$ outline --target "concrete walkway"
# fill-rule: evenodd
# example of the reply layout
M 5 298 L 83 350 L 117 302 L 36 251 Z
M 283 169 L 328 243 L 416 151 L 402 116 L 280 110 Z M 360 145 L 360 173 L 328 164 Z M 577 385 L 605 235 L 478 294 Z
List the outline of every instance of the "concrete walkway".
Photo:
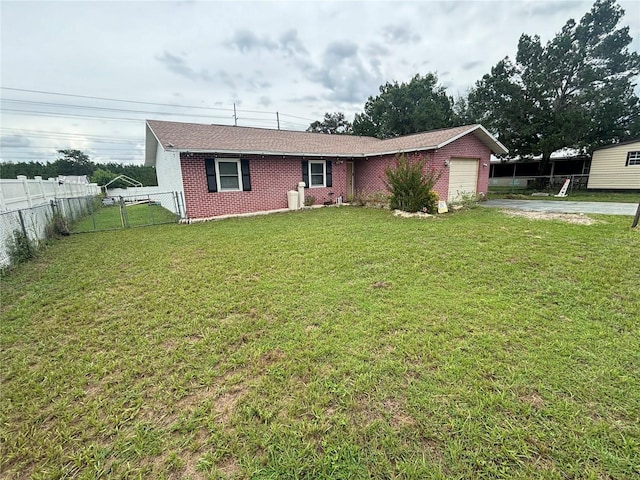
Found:
M 638 207 L 638 203 L 596 202 L 568 201 L 521 200 L 503 199 L 497 199 L 484 202 L 480 202 L 479 205 L 486 207 L 532 211 L 541 212 L 566 213 L 602 214 L 611 215 L 634 215 Z

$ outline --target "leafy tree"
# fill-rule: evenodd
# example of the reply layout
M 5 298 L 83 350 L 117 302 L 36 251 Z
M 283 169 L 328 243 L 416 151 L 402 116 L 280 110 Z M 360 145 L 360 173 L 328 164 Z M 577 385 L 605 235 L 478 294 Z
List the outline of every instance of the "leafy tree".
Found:
M 467 114 L 498 133 L 500 140 L 510 149 L 510 153 L 526 158 L 542 154 L 541 170 L 545 168 L 552 152 L 567 146 L 587 153 L 595 147 L 624 140 L 639 134 L 640 102 L 634 91 L 633 77 L 640 73 L 640 57 L 627 49 L 632 40 L 627 27 L 617 28 L 625 12 L 612 0 L 597 0 L 590 11 L 577 23 L 572 19 L 568 20 L 560 32 L 543 47 L 538 35 L 533 37 L 523 34 L 520 39 L 515 64 L 507 57 L 499 62 L 476 85 L 469 95 Z
M 85 175 L 89 176 L 96 170 L 96 165 L 90 160 L 89 156 L 79 150 L 71 149 L 64 149 L 57 152 L 63 156 L 57 159 L 57 166 L 59 175 Z
M 334 113 L 324 113 L 324 121 L 315 121 L 307 128 L 306 132 L 312 132 L 330 134 L 352 134 L 352 124 L 345 117 L 344 113 L 340 112 Z
M 91 182 L 98 184 L 100 186 L 104 186 L 115 178 L 116 174 L 102 168 L 97 168 L 94 172 L 91 177 Z
M 415 75 L 409 83 L 388 82 L 380 88 L 380 95 L 368 99 L 365 105 L 363 113 L 356 114 L 353 124 L 353 134 L 375 136 L 379 138 L 386 138 L 446 127 L 454 126 L 456 120 L 453 109 L 453 99 L 447 95 L 445 87 L 438 85 L 437 75 L 429 73 L 424 76 Z
M 126 165 L 114 163 L 108 163 L 103 165 L 103 168 L 117 175 L 123 174 L 136 180 L 147 186 L 153 186 L 157 185 L 157 181 L 156 172 L 154 167 L 138 165 Z

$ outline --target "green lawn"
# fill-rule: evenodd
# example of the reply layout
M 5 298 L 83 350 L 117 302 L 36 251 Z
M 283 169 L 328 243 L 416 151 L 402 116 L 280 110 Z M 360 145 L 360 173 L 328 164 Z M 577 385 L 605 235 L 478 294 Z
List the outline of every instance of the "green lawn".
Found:
M 554 195 L 558 193 L 560 189 L 544 190 L 549 193 L 549 197 L 532 196 L 535 190 L 520 189 L 509 187 L 489 187 L 489 193 L 488 197 L 492 199 L 503 198 L 534 200 L 574 201 L 612 202 L 635 203 L 640 203 L 640 191 L 633 192 L 617 191 L 606 191 L 576 190 L 568 193 L 568 197 L 555 197 Z
M 493 209 L 473 209 L 429 220 L 396 218 L 386 211 L 345 206 L 188 225 L 167 225 L 73 236 L 54 242 L 36 260 L 18 267 L 2 280 L 0 469 L 2 478 L 466 478 L 632 478 L 640 475 L 640 318 L 639 271 L 640 229 L 630 230 L 630 217 L 596 217 L 600 222 L 589 226 L 508 217 Z
M 86 216 L 75 225 L 72 230 L 77 233 L 82 232 L 120 229 L 127 225 L 130 227 L 171 223 L 176 221 L 176 215 L 159 205 L 153 203 L 133 204 L 129 204 L 125 206 L 126 217 L 122 214 L 119 205 L 102 206 L 100 203 L 96 203 L 94 214 Z

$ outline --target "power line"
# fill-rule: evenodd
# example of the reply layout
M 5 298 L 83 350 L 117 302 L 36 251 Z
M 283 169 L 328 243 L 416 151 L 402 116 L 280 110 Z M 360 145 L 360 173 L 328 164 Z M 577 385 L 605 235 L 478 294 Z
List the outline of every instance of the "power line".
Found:
M 233 111 L 233 109 L 187 105 L 167 104 L 163 103 L 147 102 L 127 100 L 93 96 L 82 95 L 54 92 L 35 90 L 23 89 L 7 87 L 0 87 L 2 89 L 7 90 L 41 94 L 62 96 L 97 100 L 110 101 L 138 104 L 160 106 L 165 106 L 183 108 L 188 108 L 212 110 L 227 111 Z
M 53 149 L 57 150 L 64 149 L 59 144 L 57 145 L 48 146 L 34 145 L 5 146 L 1 146 L 5 151 L 11 149 L 19 149 L 17 153 L 20 153 L 20 150 L 25 149 L 36 149 L 40 150 L 42 149 L 49 150 Z M 103 148 L 94 146 L 81 148 L 84 150 L 114 151 L 142 152 L 142 150 L 135 148 L 119 148 L 109 147 Z
M 93 134 L 89 134 L 66 132 L 58 132 L 38 130 L 20 129 L 5 127 L 0 127 L 0 132 L 5 131 L 10 132 L 25 133 L 31 136 L 38 136 L 54 138 L 60 136 L 74 136 L 84 138 L 97 138 L 114 140 L 118 140 L 122 139 L 127 140 L 133 140 L 142 141 L 137 137 L 127 137 L 109 136 Z M 42 134 L 48 134 L 46 135 L 40 135 Z
M 66 113 L 47 112 L 32 110 L 9 109 L 3 108 L 2 112 L 12 112 L 20 115 L 44 117 L 63 118 L 82 118 L 90 120 L 107 120 L 129 122 L 144 122 L 144 119 L 140 119 L 125 117 L 115 117 Z M 287 121 L 288 124 L 303 125 L 293 122 Z M 264 119 L 254 119 L 260 121 L 270 121 Z M 240 121 L 247 118 L 239 117 Z M 217 117 L 220 118 L 228 118 L 226 117 Z M 275 123 L 275 119 L 271 121 Z
M 310 121 L 312 122 L 315 121 L 315 120 L 303 117 L 302 117 L 291 115 L 284 113 L 280 113 L 281 116 L 285 116 L 288 117 L 293 118 Z
M 0 89 L 12 91 L 62 96 L 68 97 L 89 99 L 96 100 L 120 102 L 127 103 L 145 105 L 198 109 L 209 110 L 233 112 L 234 108 L 207 107 L 191 105 L 170 104 L 166 103 L 148 102 L 93 96 L 55 92 L 7 87 L 2 86 Z M 275 115 L 276 112 L 253 110 L 249 110 L 237 109 L 237 112 L 252 113 L 257 113 L 267 115 Z M 307 121 L 316 121 L 311 119 L 279 112 L 280 115 Z
M 226 119 L 227 117 L 208 115 L 191 114 L 183 113 L 161 112 L 112 108 L 104 107 L 86 106 L 65 104 L 61 104 L 45 102 L 36 102 L 25 100 L 2 99 L 2 102 L 10 102 L 41 106 L 53 106 L 67 108 L 71 108 L 95 110 L 120 112 L 131 113 L 151 114 L 156 115 L 164 115 L 202 118 L 213 119 Z
M 94 120 L 110 120 L 115 121 L 136 122 L 144 122 L 144 119 L 140 119 L 121 117 L 107 117 L 91 115 L 73 114 L 70 113 L 66 114 L 60 114 L 51 112 L 33 111 L 13 109 L 2 109 L 2 111 L 18 113 L 22 115 L 44 117 L 74 118 L 84 118 Z

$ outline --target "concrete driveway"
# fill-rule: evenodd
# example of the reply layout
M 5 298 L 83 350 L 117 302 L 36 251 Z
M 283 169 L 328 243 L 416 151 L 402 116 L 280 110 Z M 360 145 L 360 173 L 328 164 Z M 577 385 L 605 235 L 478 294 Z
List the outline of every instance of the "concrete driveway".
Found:
M 622 215 L 634 215 L 638 207 L 638 203 L 596 202 L 568 201 L 521 200 L 503 199 L 497 199 L 479 203 L 480 206 L 507 209 L 511 209 L 540 212 L 591 214 Z

